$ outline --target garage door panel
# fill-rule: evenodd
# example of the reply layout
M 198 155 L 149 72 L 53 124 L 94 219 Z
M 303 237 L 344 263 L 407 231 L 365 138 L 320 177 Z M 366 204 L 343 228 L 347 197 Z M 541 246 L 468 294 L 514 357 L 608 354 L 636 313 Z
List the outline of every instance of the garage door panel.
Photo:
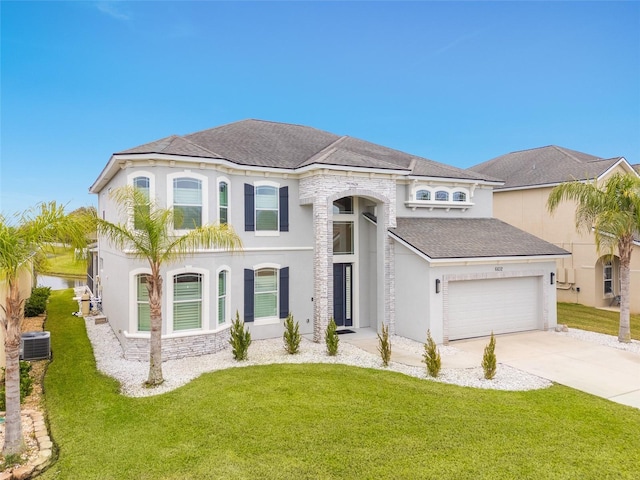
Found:
M 540 277 L 517 277 L 513 278 L 487 279 L 449 282 L 449 340 L 489 335 L 492 331 L 496 334 L 532 330 L 540 328 Z

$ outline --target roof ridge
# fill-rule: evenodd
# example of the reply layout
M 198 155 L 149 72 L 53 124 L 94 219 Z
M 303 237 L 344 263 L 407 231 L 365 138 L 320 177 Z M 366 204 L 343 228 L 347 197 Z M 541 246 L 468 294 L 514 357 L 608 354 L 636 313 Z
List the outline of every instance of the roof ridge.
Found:
M 346 140 L 349 136 L 341 136 L 336 140 L 325 147 L 311 156 L 299 163 L 296 168 L 299 168 L 303 166 L 309 165 L 327 157 L 337 150 L 337 145 L 338 145 Z
M 180 139 L 190 144 L 213 155 L 218 158 L 224 158 L 223 156 L 211 150 L 210 150 L 203 146 L 188 139 L 183 136 L 178 136 Z
M 586 162 L 585 162 L 581 160 L 571 153 L 569 153 L 575 150 L 568 149 L 554 145 L 552 145 L 553 148 L 579 163 L 590 163 L 594 160 L 590 160 Z M 583 152 L 575 152 L 592 157 L 599 160 L 603 160 L 603 159 L 594 155 L 587 154 Z

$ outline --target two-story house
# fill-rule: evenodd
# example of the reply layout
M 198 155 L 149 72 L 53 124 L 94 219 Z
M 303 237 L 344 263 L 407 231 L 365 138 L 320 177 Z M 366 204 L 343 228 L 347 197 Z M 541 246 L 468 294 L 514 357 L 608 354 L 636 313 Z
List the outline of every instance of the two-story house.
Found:
M 216 222 L 232 224 L 244 243 L 242 254 L 203 249 L 181 263 L 164 267 L 163 348 L 165 359 L 212 352 L 226 347 L 232 318 L 237 310 L 255 339 L 282 336 L 284 318 L 291 312 L 300 325 L 300 331 L 321 342 L 331 316 L 340 327 L 379 329 L 384 322 L 393 333 L 424 342 L 428 328 L 437 342 L 500 333 L 553 328 L 556 324 L 555 260 L 568 255 L 566 251 L 492 217 L 492 192 L 501 182 L 489 176 L 448 166 L 372 143 L 303 126 L 255 120 L 246 120 L 183 136 L 172 136 L 114 154 L 89 190 L 98 195 L 98 214 L 110 221 L 123 221 L 108 192 L 125 184 L 141 188 L 164 205 L 180 211 L 181 224 L 173 226 L 177 236 L 190 226 Z M 149 323 L 144 284 L 148 266 L 100 238 L 95 271 L 99 273 L 103 310 L 129 358 L 147 358 Z
M 576 303 L 597 307 L 617 306 L 620 292 L 619 269 L 619 257 L 597 249 L 593 232 L 577 231 L 575 222 L 576 202 L 563 202 L 552 216 L 549 212 L 546 204 L 550 193 L 555 186 L 568 181 L 604 181 L 616 172 L 637 174 L 632 166 L 622 157 L 606 159 L 557 146 L 548 146 L 509 153 L 475 166 L 471 170 L 483 175 L 490 175 L 504 180 L 504 184 L 494 188 L 494 216 L 571 252 L 571 256 L 558 260 L 557 277 L 558 301 Z M 632 313 L 640 313 L 640 238 L 634 245 L 631 261 L 631 286 L 630 307 Z

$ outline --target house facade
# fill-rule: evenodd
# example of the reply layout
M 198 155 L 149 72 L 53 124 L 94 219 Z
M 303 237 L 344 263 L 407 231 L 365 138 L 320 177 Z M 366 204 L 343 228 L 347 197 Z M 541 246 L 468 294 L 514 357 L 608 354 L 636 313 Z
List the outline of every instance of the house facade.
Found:
M 576 231 L 575 220 L 576 204 L 572 201 L 562 202 L 552 216 L 547 209 L 547 200 L 552 189 L 563 182 L 577 180 L 584 181 L 593 180 L 604 181 L 616 172 L 638 174 L 623 157 L 605 159 L 556 146 L 549 146 L 540 148 L 510 153 L 475 166 L 470 169 L 482 174 L 495 176 L 504 180 L 504 185 L 494 188 L 494 216 L 506 222 L 571 252 L 571 256 L 558 260 L 556 278 L 558 300 L 562 302 L 577 303 L 595 307 L 617 306 L 620 292 L 619 259 L 615 251 L 613 258 L 606 252 L 597 252 L 594 233 Z M 631 261 L 631 284 L 630 307 L 632 313 L 640 313 L 640 240 L 635 243 Z
M 304 126 L 253 120 L 246 120 L 183 136 L 173 136 L 114 154 L 89 190 L 98 195 L 98 214 L 112 222 L 125 222 L 108 192 L 127 184 L 142 189 L 152 198 L 180 213 L 173 229 L 178 236 L 192 226 L 218 222 L 232 225 L 243 241 L 243 252 L 201 250 L 182 262 L 163 267 L 163 354 L 166 359 L 214 352 L 227 347 L 231 323 L 237 311 L 256 339 L 282 336 L 284 318 L 292 312 L 302 332 L 321 342 L 330 317 L 342 328 L 370 328 L 379 331 L 384 322 L 391 332 L 424 342 L 428 328 L 437 342 L 490 334 L 555 327 L 556 290 L 550 279 L 557 259 L 567 255 L 566 251 L 492 217 L 492 191 L 500 182 L 491 177 L 434 162 L 351 137 L 337 135 Z M 128 358 L 148 359 L 149 317 L 145 283 L 148 266 L 99 237 L 96 267 L 104 311 Z

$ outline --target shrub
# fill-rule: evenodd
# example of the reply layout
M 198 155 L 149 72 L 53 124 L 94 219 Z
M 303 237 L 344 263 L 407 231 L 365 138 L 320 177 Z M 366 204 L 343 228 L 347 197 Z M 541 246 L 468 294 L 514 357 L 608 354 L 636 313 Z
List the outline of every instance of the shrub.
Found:
M 294 322 L 293 317 L 290 312 L 285 321 L 285 330 L 283 335 L 284 343 L 285 350 L 291 355 L 295 354 L 299 352 L 299 345 L 301 340 L 301 336 L 299 332 L 299 326 L 298 322 Z
M 495 337 L 492 331 L 489 343 L 484 350 L 483 359 L 481 364 L 484 371 L 484 378 L 490 380 L 494 378 L 496 373 L 497 363 L 495 352 Z
M 30 373 L 32 366 L 30 362 L 24 361 L 20 361 L 20 399 L 21 403 L 33 390 L 33 382 L 31 378 Z M 0 410 L 5 410 L 6 408 L 5 388 L 4 367 L 3 369 L 3 377 L 0 386 Z
M 46 305 L 51 292 L 51 287 L 37 287 L 33 289 L 30 298 L 25 302 L 24 313 L 24 317 L 34 317 L 40 315 L 46 311 Z
M 441 367 L 441 357 L 435 342 L 432 338 L 430 334 L 430 329 L 427 332 L 427 341 L 424 346 L 425 353 L 423 355 L 423 361 L 426 365 L 427 370 L 428 374 L 432 377 L 437 377 L 440 371 Z
M 239 314 L 236 310 L 236 316 L 232 324 L 230 335 L 231 335 L 229 342 L 232 347 L 232 352 L 235 360 L 240 361 L 248 359 L 248 349 L 251 343 L 251 335 L 249 331 L 244 329 L 244 322 L 240 322 Z
M 339 337 L 336 330 L 337 328 L 336 324 L 333 318 L 331 318 L 327 327 L 325 335 L 325 341 L 327 349 L 328 356 L 334 356 L 338 353 Z
M 378 350 L 380 353 L 384 368 L 387 367 L 391 358 L 391 344 L 389 338 L 388 326 L 382 324 L 382 333 L 378 335 L 379 343 Z

